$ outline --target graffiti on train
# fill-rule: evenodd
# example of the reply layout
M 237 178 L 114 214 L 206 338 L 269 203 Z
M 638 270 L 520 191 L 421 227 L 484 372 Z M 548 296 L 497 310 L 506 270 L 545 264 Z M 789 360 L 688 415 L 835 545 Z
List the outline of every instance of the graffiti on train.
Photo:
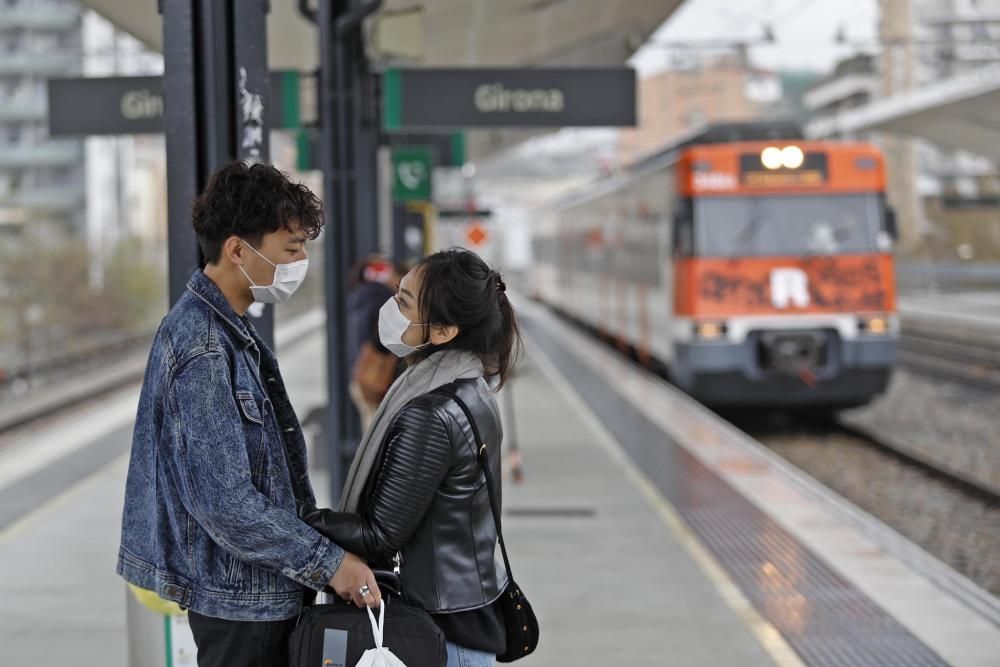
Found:
M 696 260 L 692 273 L 693 283 L 692 305 L 695 311 L 707 314 L 711 311 L 754 313 L 781 312 L 835 312 L 887 310 L 893 307 L 894 295 L 891 288 L 890 266 L 879 256 L 784 259 L 770 258 L 753 258 L 734 260 Z

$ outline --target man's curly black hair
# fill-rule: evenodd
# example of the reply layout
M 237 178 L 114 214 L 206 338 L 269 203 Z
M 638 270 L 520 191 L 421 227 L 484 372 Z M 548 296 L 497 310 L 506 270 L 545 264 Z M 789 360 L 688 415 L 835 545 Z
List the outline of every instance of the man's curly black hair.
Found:
M 258 163 L 248 164 L 241 161 L 234 161 L 222 167 L 212 175 L 205 190 L 194 202 L 192 215 L 193 223 L 205 262 L 213 264 L 218 263 L 224 242 L 235 234 L 258 248 L 264 236 L 283 228 L 293 231 L 293 225 L 300 225 L 300 229 L 310 241 L 318 236 L 324 224 L 322 202 L 304 185 L 291 182 L 285 174 L 272 166 Z

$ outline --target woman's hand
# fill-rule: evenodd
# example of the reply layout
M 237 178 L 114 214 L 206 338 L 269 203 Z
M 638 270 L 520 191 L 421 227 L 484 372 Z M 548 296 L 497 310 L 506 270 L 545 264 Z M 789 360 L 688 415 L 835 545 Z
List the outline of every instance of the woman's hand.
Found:
M 373 573 L 366 563 L 359 557 L 351 553 L 346 553 L 340 566 L 335 573 L 329 584 L 342 599 L 353 602 L 357 606 L 379 607 L 381 603 L 381 594 Z

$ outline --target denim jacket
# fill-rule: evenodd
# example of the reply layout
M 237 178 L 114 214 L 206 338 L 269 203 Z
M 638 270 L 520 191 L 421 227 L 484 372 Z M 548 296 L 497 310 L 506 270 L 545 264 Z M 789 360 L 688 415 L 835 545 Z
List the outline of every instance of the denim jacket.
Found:
M 278 370 L 276 359 L 247 321 L 236 314 L 213 281 L 197 270 L 188 283 L 187 290 L 161 323 L 150 354 L 139 403 L 127 479 L 117 572 L 130 582 L 202 614 L 232 620 L 264 621 L 288 619 L 300 613 L 307 588 L 322 590 L 339 566 L 345 551 L 297 518 L 296 495 L 305 502 L 315 502 L 308 476 L 304 439 Z

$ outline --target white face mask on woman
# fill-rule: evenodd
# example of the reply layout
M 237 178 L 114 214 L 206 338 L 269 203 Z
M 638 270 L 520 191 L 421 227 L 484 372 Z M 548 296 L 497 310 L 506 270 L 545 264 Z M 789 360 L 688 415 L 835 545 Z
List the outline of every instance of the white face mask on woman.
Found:
M 380 343 L 398 357 L 405 357 L 431 344 L 427 343 L 418 347 L 410 346 L 402 341 L 402 337 L 410 326 L 421 325 L 421 323 L 411 323 L 401 311 L 394 297 L 390 297 L 380 310 L 378 323 Z
M 282 303 L 292 296 L 302 283 L 307 273 L 309 260 L 305 259 L 287 264 L 274 264 L 247 242 L 246 246 L 275 268 L 274 278 L 270 285 L 262 286 L 256 285 L 243 268 L 239 267 L 251 284 L 251 292 L 256 302 L 266 304 Z

